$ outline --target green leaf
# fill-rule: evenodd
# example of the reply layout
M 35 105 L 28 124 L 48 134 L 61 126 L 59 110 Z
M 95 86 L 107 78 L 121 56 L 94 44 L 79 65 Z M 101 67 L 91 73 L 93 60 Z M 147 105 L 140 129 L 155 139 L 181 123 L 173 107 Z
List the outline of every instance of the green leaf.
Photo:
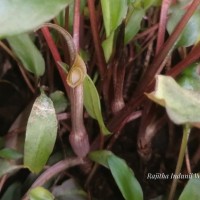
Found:
M 84 200 L 88 199 L 87 197 L 87 193 L 76 183 L 74 179 L 68 179 L 68 180 L 63 182 L 61 185 L 55 186 L 54 187 L 52 191 L 56 199 L 61 200 Z
M 168 114 L 170 118 L 174 123 L 179 124 L 184 124 L 188 123 L 194 126 L 199 127 L 200 127 L 200 96 L 199 92 L 182 88 L 172 77 L 168 76 L 158 75 L 156 79 L 156 87 L 155 91 L 147 95 L 150 99 L 159 104 L 165 107 Z
M 191 65 L 186 68 L 177 79 L 177 81 L 181 86 L 182 87 L 186 89 L 188 89 L 196 91 L 200 91 L 200 74 L 199 76 L 200 65 L 199 63 L 195 63 Z
M 112 54 L 113 48 L 114 36 L 114 32 L 111 33 L 111 34 L 107 39 L 103 41 L 102 45 L 104 53 L 104 54 L 106 61 L 107 63 L 110 58 Z
M 21 193 L 22 187 L 21 183 L 16 182 L 12 184 L 11 184 L 5 192 L 1 198 L 1 200 L 21 200 Z
M 67 107 L 68 103 L 66 98 L 63 92 L 62 91 L 58 91 L 58 90 L 50 94 L 50 97 L 53 102 L 55 110 L 56 110 L 56 113 L 59 113 L 64 111 Z
M 123 196 L 126 200 L 142 200 L 143 198 L 143 194 L 142 189 L 140 185 L 135 177 L 133 172 L 128 166 L 124 160 L 118 157 L 111 152 L 109 151 L 103 150 L 101 151 L 96 151 L 89 154 L 89 157 L 94 161 L 98 163 L 108 167 L 111 171 L 113 177 Z
M 53 103 L 50 98 L 49 98 L 42 92 L 40 96 L 36 99 L 33 105 L 28 121 L 26 132 L 25 144 L 24 153 L 24 165 L 30 169 L 33 172 L 37 173 L 41 171 L 43 167 L 46 163 L 49 157 L 52 152 L 55 142 L 57 133 L 57 120 L 55 110 L 53 104 Z
M 95 86 L 93 82 L 87 74 L 86 76 L 83 83 L 84 93 L 84 105 L 89 115 L 93 118 L 97 120 L 101 130 L 104 135 L 106 135 L 111 134 L 107 128 L 106 127 L 104 123 L 101 111 L 101 108 L 99 96 Z
M 143 5 L 145 10 L 146 10 L 152 6 L 159 6 L 162 2 L 162 0 L 143 0 Z
M 9 43 L 9 44 L 16 55 L 22 63 L 25 68 L 30 72 L 37 76 L 38 77 L 43 75 L 45 70 L 45 63 L 43 58 L 40 52 L 36 47 L 28 34 L 21 34 L 16 36 L 8 37 L 7 39 Z
M 189 180 L 184 189 L 179 198 L 179 200 L 186 200 L 190 199 L 192 200 L 196 200 L 200 199 L 200 194 L 199 190 L 200 186 L 200 174 L 196 174 L 192 177 L 194 178 L 189 179 Z
M 0 152 L 0 156 L 1 158 L 10 159 L 19 159 L 23 157 L 23 155 L 15 150 L 13 149 L 7 148 L 3 148 L 5 149 L 1 149 Z
M 1 0 L 0 3 L 0 27 L 1 25 L 0 34 L 0 38 L 17 34 L 33 30 L 37 27 L 53 18 L 63 9 L 70 3 L 73 1 L 71 0 L 25 0 L 27 1 L 21 0 L 8 0 Z
M 15 165 L 6 160 L 0 159 L 0 177 L 1 177 L 6 174 L 10 173 L 18 169 L 22 168 L 22 166 Z
M 143 17 L 144 17 L 145 13 L 144 9 L 140 8 L 136 9 L 132 8 L 127 18 L 127 20 L 125 30 L 125 44 L 129 43 L 132 38 L 137 34 L 140 29 L 140 25 Z
M 46 189 L 42 187 L 37 187 L 32 189 L 31 189 L 29 193 L 29 196 L 30 200 L 54 200 L 54 196 Z
M 199 24 L 200 12 L 198 11 L 196 11 L 190 19 L 183 31 L 178 40 L 178 43 L 175 45 L 178 47 L 184 46 L 185 47 L 190 46 L 197 42 L 199 40 L 200 36 L 200 22 Z M 185 12 L 185 9 L 180 5 L 176 6 L 175 5 L 172 9 L 172 13 L 169 18 L 168 22 L 167 27 L 168 32 L 171 34 L 178 23 L 181 19 Z
M 128 6 L 127 5 L 127 0 L 101 0 L 101 3 L 103 15 L 104 24 L 106 32 L 106 37 L 108 38 L 113 31 L 119 26 L 124 18 L 125 18 L 127 11 Z

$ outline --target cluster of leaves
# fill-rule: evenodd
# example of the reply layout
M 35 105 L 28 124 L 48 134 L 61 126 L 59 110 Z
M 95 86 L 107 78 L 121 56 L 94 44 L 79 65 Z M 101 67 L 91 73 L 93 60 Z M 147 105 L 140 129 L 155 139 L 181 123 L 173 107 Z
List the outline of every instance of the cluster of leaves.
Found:
M 2 183 L 10 176 L 20 169 L 28 168 L 31 173 L 27 178 L 27 182 L 34 183 L 30 189 L 28 195 L 31 200 L 44 199 L 66 199 L 67 197 L 81 199 L 86 199 L 87 194 L 71 179 L 63 182 L 61 186 L 54 186 L 51 192 L 41 186 L 45 184 L 38 184 L 37 180 L 48 180 L 53 176 L 49 171 L 61 172 L 70 166 L 81 164 L 85 162 L 82 158 L 78 158 L 73 162 L 65 164 L 65 159 L 71 158 L 71 150 L 67 149 L 68 156 L 64 159 L 54 154 L 51 156 L 54 149 L 57 137 L 58 128 L 61 124 L 57 117 L 61 113 L 63 114 L 69 107 L 69 102 L 63 91 L 57 90 L 50 92 L 49 96 L 45 94 L 45 88 L 40 87 L 41 93 L 35 100 L 29 111 L 29 116 L 26 120 L 27 125 L 26 129 L 23 152 L 18 152 L 20 149 L 12 149 L 3 144 L 0 153 L 0 175 Z M 15 59 L 22 71 L 29 74 L 31 78 L 25 79 L 31 91 L 35 94 L 39 83 L 43 76 L 47 75 L 45 67 L 48 64 L 43 55 L 36 45 L 37 37 L 39 37 L 33 32 L 45 22 L 52 20 L 62 26 L 69 23 L 69 31 L 73 26 L 73 19 L 69 13 L 73 13 L 74 2 L 71 0 L 42 0 L 38 1 L 26 0 L 28 1 L 18 0 L 14 2 L 3 0 L 0 3 L 1 25 L 0 34 L 0 38 L 8 43 L 10 48 L 7 52 Z M 163 1 L 155 0 L 102 0 L 98 2 L 101 6 L 103 23 L 104 27 L 102 36 L 101 46 L 95 48 L 102 48 L 103 52 L 104 62 L 109 66 L 120 61 L 116 61 L 115 53 L 123 50 L 116 50 L 118 41 L 121 41 L 123 47 L 128 47 L 132 49 L 131 45 L 136 47 L 136 53 L 140 55 L 142 47 L 137 42 L 133 41 L 138 32 L 145 28 L 144 20 L 149 10 L 159 8 Z M 199 77 L 196 70 L 199 65 L 190 63 L 192 67 L 183 66 L 189 70 L 184 71 L 177 81 L 187 89 L 181 88 L 171 77 L 161 76 L 157 76 L 156 92 L 146 95 L 151 99 L 156 102 L 165 107 L 170 118 L 174 123 L 179 124 L 189 123 L 193 126 L 199 127 L 200 116 L 198 110 L 200 110 L 199 103 Z M 97 89 L 95 85 L 95 75 L 98 79 L 98 70 L 96 70 L 85 77 L 83 85 L 84 105 L 89 116 L 97 120 L 102 135 L 95 134 L 95 138 L 103 137 L 120 132 L 122 127 L 133 112 L 128 106 L 138 106 L 135 102 L 135 97 L 129 99 L 130 104 L 119 112 L 116 118 L 112 119 L 108 128 L 104 122 L 104 115 L 113 116 L 107 111 L 102 110 L 100 94 L 102 94 L 103 99 L 107 99 L 104 92 L 105 85 L 101 85 L 102 91 Z M 106 150 L 89 152 L 88 159 L 97 163 L 109 169 L 119 189 L 126 200 L 138 200 L 143 199 L 143 192 L 141 187 L 132 170 L 128 166 L 126 162 L 111 152 Z M 199 38 L 199 12 L 195 11 L 184 30 L 174 39 L 175 43 L 167 50 L 169 44 L 165 49 L 165 55 L 158 55 L 157 60 L 163 56 L 162 63 L 166 59 L 170 52 L 176 49 L 195 45 Z M 170 10 L 171 14 L 167 26 L 168 33 L 173 35 L 176 30 L 177 24 L 183 17 L 186 12 L 183 7 L 187 5 L 187 1 L 181 1 L 172 6 Z M 1 198 L 9 200 L 22 198 L 22 189 L 24 189 L 20 183 L 15 182 L 8 187 Z M 179 199 L 183 200 L 192 195 L 193 199 L 199 197 L 198 188 L 199 181 L 194 178 L 189 181 Z M 86 20 L 88 16 L 86 1 L 81 0 L 81 11 L 85 14 Z M 122 23 L 124 26 L 123 35 L 122 39 L 118 37 Z M 35 173 L 38 178 L 35 183 L 31 176 Z M 50 190 L 51 181 L 44 186 Z M 52 32 L 55 41 L 60 39 Z M 115 86 L 109 85 L 109 92 Z M 131 57 L 129 65 L 136 57 Z M 108 98 L 108 102 L 104 102 L 109 104 L 113 100 Z M 46 165 L 50 165 L 49 169 L 44 168 Z M 17 17 L 12 13 L 20 13 Z M 94 79 L 89 78 L 94 73 Z M 125 65 L 122 72 L 125 73 Z M 104 83 L 110 83 L 107 79 Z M 116 119 L 121 121 L 114 123 Z M 51 164 L 51 158 L 53 161 L 54 165 Z M 99 78 L 107 78 L 109 79 L 109 76 Z M 87 52 L 82 53 L 83 57 Z M 63 72 L 66 76 L 66 72 L 62 69 Z M 157 75 L 153 74 L 152 79 Z M 109 67 L 105 69 L 109 72 Z M 191 88 L 196 91 L 190 91 Z M 106 108 L 111 105 L 105 105 Z M 64 21 L 68 19 L 68 23 Z M 35 81 L 32 86 L 33 79 Z M 190 30 L 193 30 L 192 35 Z

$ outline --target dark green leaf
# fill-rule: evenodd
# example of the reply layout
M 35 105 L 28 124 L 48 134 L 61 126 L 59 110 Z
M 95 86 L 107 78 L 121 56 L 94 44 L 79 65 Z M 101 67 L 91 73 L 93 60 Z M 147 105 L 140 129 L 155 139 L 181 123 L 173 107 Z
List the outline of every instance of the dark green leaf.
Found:
M 38 77 L 44 74 L 45 68 L 45 63 L 43 58 L 41 54 L 32 41 L 29 35 L 27 34 L 26 34 L 15 35 L 17 36 L 8 37 L 7 39 L 9 43 L 9 44 L 16 55 L 22 63 L 25 68 L 30 72 L 31 72 L 37 76 Z
M 192 179 L 189 180 L 182 193 L 179 198 L 179 200 L 199 200 L 200 198 L 200 194 L 199 190 L 200 186 L 200 174 L 195 174 Z
M 150 99 L 161 105 L 165 107 L 168 114 L 170 118 L 174 123 L 179 124 L 184 124 L 188 123 L 194 126 L 199 127 L 200 127 L 200 96 L 199 92 L 194 91 L 185 89 L 178 85 L 173 78 L 168 76 L 158 75 L 156 81 L 156 87 L 155 91 L 147 95 Z
M 106 37 L 108 38 L 112 32 L 116 30 L 116 28 L 120 25 L 122 21 L 125 17 L 127 12 L 127 0 L 101 0 L 101 3 L 103 15 L 104 24 L 106 32 Z
M 67 200 L 65 199 L 74 200 L 86 200 L 87 198 L 87 193 L 76 183 L 74 179 L 67 179 L 69 180 L 65 181 L 60 185 L 54 187 L 52 192 L 57 200 Z
M 83 86 L 84 90 L 84 105 L 89 115 L 98 121 L 100 128 L 103 134 L 106 135 L 110 134 L 110 133 L 106 127 L 104 123 L 101 111 L 101 108 L 99 96 L 95 86 L 93 82 L 88 75 L 87 75 L 84 80 Z
M 31 113 L 29 117 L 27 126 L 25 142 L 24 155 L 24 165 L 30 169 L 31 171 L 36 173 L 40 172 L 46 163 L 53 149 L 55 142 L 57 134 L 57 120 L 55 110 L 53 104 L 53 103 L 50 98 L 49 98 L 42 92 L 40 96 L 36 99 L 33 105 Z
M 21 200 L 21 191 L 22 187 L 21 183 L 16 182 L 12 184 L 11 184 L 5 192 L 1 198 L 1 200 Z
M 45 22 L 48 21 L 53 18 L 63 9 L 70 3 L 73 1 L 71 0 L 25 0 L 27 1 L 21 0 L 17 0 L 13 1 L 9 0 L 1 0 L 0 3 L 0 27 L 1 27 L 0 31 L 0 35 L 1 39 L 3 37 L 21 33 L 33 30 Z
M 56 111 L 56 113 L 59 113 L 64 111 L 67 107 L 68 103 L 66 98 L 63 92 L 61 91 L 56 91 L 50 94 L 51 101 L 52 99 L 54 106 L 54 107 Z
M 32 189 L 31 189 L 29 193 L 29 196 L 30 200 L 54 200 L 54 196 L 46 189 L 42 187 L 37 187 Z
M 144 9 L 140 8 L 136 9 L 133 7 L 129 12 L 126 23 L 125 34 L 125 44 L 127 44 L 138 32 L 139 31 L 141 22 L 143 17 L 144 17 L 145 13 Z
M 0 177 L 1 177 L 6 174 L 9 173 L 10 173 L 18 169 L 22 168 L 22 166 L 18 166 L 13 164 L 6 160 L 0 159 Z
M 110 169 L 114 179 L 121 192 L 123 196 L 126 200 L 142 200 L 143 198 L 143 193 L 140 185 L 135 177 L 133 172 L 128 166 L 124 160 L 116 156 L 111 152 L 109 151 L 103 150 L 101 151 L 97 151 L 90 153 L 89 157 L 94 161 L 105 166 L 106 166 Z
M 1 149 L 0 152 L 0 156 L 1 158 L 10 159 L 19 159 L 23 157 L 23 155 L 15 150 L 13 149 L 7 148 L 3 148 L 5 149 Z

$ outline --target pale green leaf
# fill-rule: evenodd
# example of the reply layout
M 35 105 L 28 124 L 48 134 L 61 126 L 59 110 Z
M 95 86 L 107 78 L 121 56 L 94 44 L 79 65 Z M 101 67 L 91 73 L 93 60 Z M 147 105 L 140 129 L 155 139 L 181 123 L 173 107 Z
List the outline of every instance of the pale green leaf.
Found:
M 40 172 L 46 163 L 49 157 L 52 152 L 55 142 L 57 134 L 57 120 L 55 111 L 52 100 L 49 98 L 42 92 L 41 94 L 35 101 L 32 108 L 31 113 L 29 117 L 26 132 L 25 144 L 24 153 L 24 165 L 30 169 L 31 171 L 36 173 Z
M 111 34 L 107 39 L 103 41 L 102 45 L 104 53 L 104 54 L 106 61 L 107 63 L 110 58 L 112 54 L 113 48 L 114 36 L 114 32 L 111 33 Z
M 7 148 L 3 148 L 5 149 L 1 149 L 0 152 L 0 156 L 1 158 L 10 159 L 19 159 L 23 157 L 23 155 L 15 150 L 13 149 Z
M 1 0 L 0 3 L 0 28 L 1 26 L 0 33 L 0 38 L 33 30 L 37 27 L 53 18 L 63 9 L 70 3 L 73 1 L 71 0 L 25 0 L 27 1 L 21 0 Z
M 45 70 L 45 63 L 43 58 L 40 52 L 36 47 L 28 34 L 21 34 L 16 36 L 8 37 L 7 39 L 9 43 L 9 44 L 16 55 L 22 63 L 25 68 L 30 72 L 37 76 L 38 77 L 43 75 Z
M 46 189 L 42 187 L 38 187 L 31 189 L 29 192 L 29 196 L 30 200 L 54 200 L 54 196 Z
M 156 79 L 156 87 L 155 91 L 147 95 L 150 99 L 161 105 L 165 107 L 168 114 L 170 118 L 174 123 L 179 124 L 184 124 L 188 123 L 194 125 L 192 126 L 200 127 L 200 96 L 199 92 L 196 92 L 192 90 L 188 90 L 181 87 L 172 77 L 168 76 L 158 75 Z
M 126 44 L 137 34 L 140 29 L 140 25 L 143 17 L 144 17 L 145 13 L 145 10 L 141 8 L 136 9 L 133 7 L 130 12 L 127 18 L 125 30 L 125 44 Z
M 118 157 L 111 152 L 109 151 L 103 150 L 101 151 L 96 151 L 89 154 L 89 156 L 92 160 L 109 168 L 116 183 L 123 196 L 126 200 L 142 200 L 143 198 L 143 194 L 142 189 L 140 185 L 135 177 L 133 172 L 128 166 L 124 160 Z
M 55 110 L 56 110 L 56 113 L 59 113 L 64 111 L 67 107 L 68 103 L 66 98 L 63 92 L 58 90 L 50 94 L 50 97 L 53 102 Z
M 126 16 L 128 6 L 127 5 L 127 0 L 101 0 L 101 3 L 103 15 L 103 19 L 106 32 L 106 37 L 109 37 L 112 32 L 116 30 L 116 28 L 120 25 L 122 21 Z
M 194 173 L 193 178 L 189 179 L 189 180 L 184 189 L 179 198 L 179 200 L 189 200 L 187 199 L 195 200 L 199 200 L 200 198 L 200 194 L 199 190 L 200 186 L 200 174 L 195 174 Z
M 83 84 L 84 92 L 84 105 L 89 115 L 93 118 L 97 120 L 101 130 L 104 135 L 106 135 L 110 134 L 109 130 L 106 127 L 104 123 L 101 111 L 101 108 L 99 96 L 95 86 L 93 82 L 88 75 L 87 75 L 84 80 Z

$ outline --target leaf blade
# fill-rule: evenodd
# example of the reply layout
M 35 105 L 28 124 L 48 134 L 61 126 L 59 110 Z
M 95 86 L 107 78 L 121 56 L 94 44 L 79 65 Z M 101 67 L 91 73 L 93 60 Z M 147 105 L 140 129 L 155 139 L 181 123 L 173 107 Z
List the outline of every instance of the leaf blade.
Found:
M 117 185 L 123 196 L 126 200 L 142 200 L 143 198 L 143 193 L 140 185 L 135 177 L 133 172 L 128 166 L 124 160 L 118 157 L 111 152 L 106 150 L 101 150 L 99 151 L 95 151 L 90 153 L 89 155 L 90 159 L 110 169 L 114 179 Z
M 200 188 L 200 175 L 198 174 L 196 174 L 192 177 L 194 178 L 189 179 L 189 180 L 181 194 L 179 198 L 179 200 L 197 199 L 200 199 L 199 186 Z
M 20 60 L 25 68 L 27 70 L 32 73 L 38 77 L 43 75 L 45 70 L 45 63 L 43 58 L 39 50 L 38 50 L 28 34 L 19 34 L 21 35 L 11 36 L 13 37 L 8 37 L 7 40 L 9 43 L 9 44 L 16 55 Z
M 16 165 L 13 164 L 6 160 L 0 159 L 0 178 L 4 175 L 12 172 L 18 169 L 22 168 L 22 166 Z
M 19 159 L 23 157 L 23 155 L 15 150 L 13 149 L 7 148 L 3 148 L 5 149 L 1 149 L 0 152 L 0 156 L 1 158 L 10 159 Z
M 133 7 L 133 10 L 129 18 L 128 19 L 125 29 L 125 44 L 128 44 L 131 40 L 138 32 L 139 31 L 141 22 L 145 14 L 145 10 L 141 8 L 135 9 Z
M 99 96 L 95 86 L 93 82 L 87 74 L 86 76 L 83 83 L 84 93 L 84 105 L 89 115 L 93 118 L 97 120 L 101 130 L 104 135 L 108 135 L 111 134 L 109 130 L 106 127 L 104 123 L 101 111 L 101 108 Z
M 29 191 L 29 194 L 30 200 L 54 200 L 54 197 L 52 193 L 51 193 L 46 189 L 42 187 L 36 187 L 32 189 Z
M 53 108 L 53 103 L 50 98 L 49 98 L 43 93 L 41 93 L 41 94 L 35 101 L 30 115 L 28 121 L 26 133 L 24 152 L 24 165 L 32 171 L 32 172 L 37 173 L 41 171 L 43 167 L 46 163 L 50 155 L 51 154 L 55 143 L 57 131 L 57 120 L 54 107 Z
M 58 1 L 52 0 L 33 0 L 35 1 L 29 0 L 17 0 L 13 1 L 1 0 L 0 5 L 0 16 L 1 14 L 0 23 L 1 28 L 0 31 L 0 38 L 17 34 L 33 30 L 45 22 L 48 21 L 54 17 L 63 9 L 69 4 L 73 1 L 69 0 L 56 0 Z M 17 12 L 17 17 L 16 15 Z
M 127 0 L 101 0 L 101 3 L 103 15 L 104 24 L 106 32 L 106 37 L 109 37 L 112 32 L 117 28 L 125 17 L 127 12 L 128 7 L 127 4 Z
M 165 107 L 168 114 L 170 118 L 174 123 L 179 124 L 184 124 L 188 123 L 194 126 L 199 127 L 200 127 L 200 102 L 199 98 L 200 94 L 197 92 L 190 90 L 185 89 L 178 85 L 175 80 L 171 77 L 170 76 L 158 75 L 156 81 L 156 87 L 155 91 L 149 94 L 147 94 L 148 98 L 149 98 L 155 102 Z

